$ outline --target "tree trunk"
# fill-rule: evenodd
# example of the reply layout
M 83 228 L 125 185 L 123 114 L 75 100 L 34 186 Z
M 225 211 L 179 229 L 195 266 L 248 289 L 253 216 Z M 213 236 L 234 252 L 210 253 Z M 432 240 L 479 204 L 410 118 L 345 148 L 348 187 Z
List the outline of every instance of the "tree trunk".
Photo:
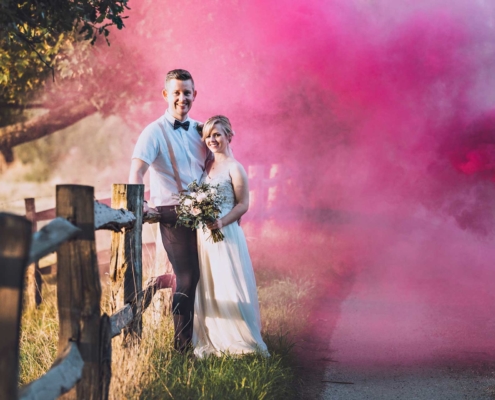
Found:
M 26 122 L 14 124 L 0 128 L 0 152 L 2 152 L 7 163 L 13 161 L 11 149 L 15 146 L 34 140 L 50 134 L 70 126 L 82 119 L 96 112 L 97 108 L 89 102 L 80 101 L 82 102 L 65 104 L 60 107 L 51 110 L 43 115 L 32 118 Z

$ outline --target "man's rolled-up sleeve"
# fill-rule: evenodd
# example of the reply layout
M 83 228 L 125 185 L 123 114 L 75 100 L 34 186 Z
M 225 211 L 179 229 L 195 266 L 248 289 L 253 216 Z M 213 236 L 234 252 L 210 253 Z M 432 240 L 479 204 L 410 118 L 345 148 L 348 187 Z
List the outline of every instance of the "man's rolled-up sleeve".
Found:
M 149 125 L 140 135 L 137 141 L 132 155 L 132 159 L 136 158 L 141 160 L 145 162 L 149 165 L 151 165 L 158 155 L 159 151 L 159 144 L 155 132 Z

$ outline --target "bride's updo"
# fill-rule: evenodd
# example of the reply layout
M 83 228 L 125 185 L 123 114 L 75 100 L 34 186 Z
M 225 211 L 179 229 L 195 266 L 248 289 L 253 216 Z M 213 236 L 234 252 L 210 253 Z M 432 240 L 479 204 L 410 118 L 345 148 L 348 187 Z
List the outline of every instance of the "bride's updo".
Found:
M 211 116 L 203 125 L 198 125 L 198 130 L 202 137 L 203 141 L 210 135 L 213 129 L 215 124 L 219 124 L 222 126 L 223 130 L 227 137 L 230 144 L 232 138 L 235 133 L 232 128 L 231 124 L 228 118 L 222 115 Z

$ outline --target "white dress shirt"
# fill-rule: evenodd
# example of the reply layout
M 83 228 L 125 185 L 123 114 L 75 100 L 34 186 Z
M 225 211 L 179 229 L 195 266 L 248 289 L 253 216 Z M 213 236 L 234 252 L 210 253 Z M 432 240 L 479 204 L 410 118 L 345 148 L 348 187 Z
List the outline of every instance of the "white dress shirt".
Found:
M 182 185 L 184 189 L 195 179 L 199 181 L 204 170 L 207 153 L 207 148 L 196 128 L 199 123 L 189 117 L 184 121 L 189 121 L 190 125 L 187 131 L 183 127 L 174 130 L 173 126 L 175 120 L 167 110 L 165 114 L 147 126 L 140 135 L 136 144 L 132 157 L 146 162 L 150 167 L 150 199 L 155 206 L 169 206 L 178 204 L 177 196 L 178 190 L 166 141 L 159 125 L 161 123 L 166 131 L 173 148 Z

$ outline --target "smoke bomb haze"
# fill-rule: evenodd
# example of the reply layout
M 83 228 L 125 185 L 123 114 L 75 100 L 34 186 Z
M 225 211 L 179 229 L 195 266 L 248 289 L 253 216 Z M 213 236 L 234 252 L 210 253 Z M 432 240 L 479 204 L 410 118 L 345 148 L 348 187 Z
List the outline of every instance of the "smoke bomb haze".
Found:
M 96 82 L 101 90 L 136 98 L 135 106 L 120 110 L 120 115 L 135 133 L 118 144 L 129 157 L 140 130 L 166 110 L 161 94 L 165 72 L 180 67 L 191 71 L 199 94 L 190 115 L 199 121 L 217 113 L 229 116 L 236 134 L 232 144 L 236 157 L 247 167 L 253 192 L 252 208 L 245 218 L 245 228 L 256 267 L 312 273 L 317 277 L 316 295 L 322 298 L 312 317 L 327 320 L 319 339 L 328 342 L 333 356 L 365 363 L 427 360 L 480 352 L 495 355 L 495 269 L 492 264 L 495 257 L 495 3 L 484 1 L 289 0 L 238 2 L 133 0 L 124 31 L 112 34 L 110 49 L 95 52 L 95 62 L 108 69 L 104 82 Z M 115 176 L 127 176 L 130 159 L 115 166 Z

